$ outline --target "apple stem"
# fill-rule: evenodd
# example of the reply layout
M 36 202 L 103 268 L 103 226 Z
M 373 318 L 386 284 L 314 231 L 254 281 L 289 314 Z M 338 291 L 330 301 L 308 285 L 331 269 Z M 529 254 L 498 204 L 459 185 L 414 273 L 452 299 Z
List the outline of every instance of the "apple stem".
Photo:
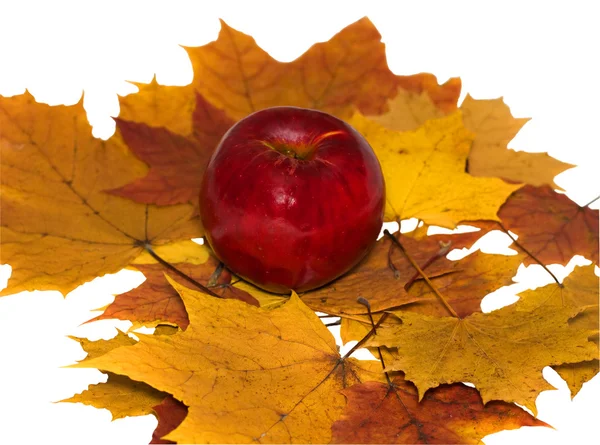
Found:
M 208 288 L 175 267 L 166 261 L 157 254 L 156 253 L 149 244 L 145 244 L 144 247 L 147 252 L 158 262 L 166 268 L 175 273 L 187 281 L 195 286 L 200 290 L 205 293 L 217 298 L 223 298 Z
M 370 303 L 367 299 L 363 297 L 358 297 L 357 302 L 366 306 L 371 324 L 372 330 L 376 335 L 376 330 L 377 328 L 374 322 L 373 316 L 372 315 Z M 388 372 L 385 369 L 385 362 L 381 351 L 381 347 L 377 347 L 378 354 L 388 385 L 392 386 L 392 382 Z
M 497 223 L 505 234 L 507 234 L 514 244 L 518 247 L 529 256 L 547 272 L 562 289 L 563 285 L 557 278 L 548 268 L 545 264 L 544 264 L 534 255 L 519 242 L 512 235 L 501 222 L 497 221 Z
M 432 290 L 453 317 L 460 318 L 453 308 L 441 294 L 433 284 L 429 278 L 404 248 L 398 239 L 391 234 L 386 228 L 384 231 L 384 235 L 391 239 L 394 244 L 400 249 L 412 265 L 424 279 Z

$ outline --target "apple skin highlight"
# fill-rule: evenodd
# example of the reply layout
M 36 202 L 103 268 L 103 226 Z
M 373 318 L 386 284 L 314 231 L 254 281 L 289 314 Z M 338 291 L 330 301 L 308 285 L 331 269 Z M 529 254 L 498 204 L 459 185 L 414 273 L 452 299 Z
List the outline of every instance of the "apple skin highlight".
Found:
M 323 286 L 348 271 L 362 259 L 374 244 L 382 226 L 385 203 L 385 183 L 379 162 L 368 142 L 356 130 L 340 119 L 319 111 L 293 107 L 273 107 L 256 112 L 239 121 L 224 135 L 212 156 L 204 176 L 200 194 L 200 212 L 207 239 L 216 256 L 235 274 L 264 289 L 276 293 L 301 292 Z

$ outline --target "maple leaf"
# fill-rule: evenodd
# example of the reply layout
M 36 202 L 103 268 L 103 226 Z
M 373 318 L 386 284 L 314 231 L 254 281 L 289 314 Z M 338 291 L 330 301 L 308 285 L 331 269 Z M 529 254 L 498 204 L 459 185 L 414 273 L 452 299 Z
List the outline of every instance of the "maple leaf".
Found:
M 158 424 L 152 435 L 152 439 L 150 444 L 174 444 L 175 442 L 169 440 L 161 439 L 175 429 L 184 420 L 187 415 L 188 411 L 187 407 L 182 403 L 171 396 L 167 396 L 160 404 L 153 407 L 153 410 L 158 420 Z
M 102 191 L 129 182 L 145 170 L 125 148 L 118 134 L 106 142 L 93 138 L 82 104 L 52 107 L 37 103 L 29 93 L 19 96 L 0 99 L 0 146 L 2 158 L 2 220 L 1 233 L 3 260 L 13 268 L 8 288 L 2 291 L 2 295 L 28 290 L 58 290 L 64 294 L 95 277 L 120 270 L 136 258 L 144 249 L 145 245 L 158 245 L 202 235 L 202 229 L 191 205 L 160 207 L 143 205 L 106 194 Z
M 451 273 L 431 278 L 432 283 L 438 291 L 442 293 L 452 307 L 461 318 L 481 311 L 480 302 L 488 294 L 502 287 L 513 283 L 513 278 L 518 267 L 527 255 L 520 252 L 515 255 L 490 255 L 477 251 L 456 262 L 455 270 Z M 402 310 L 434 316 L 449 316 L 448 312 L 440 302 L 431 288 L 424 280 L 418 280 L 411 287 L 408 292 L 411 296 L 417 297 L 417 301 L 402 308 Z
M 135 267 L 145 275 L 146 279 L 140 286 L 130 291 L 116 296 L 114 301 L 108 305 L 102 314 L 88 321 L 90 322 L 105 319 L 118 319 L 131 321 L 135 327 L 144 326 L 153 326 L 163 323 L 172 323 L 185 330 L 189 323 L 184 304 L 179 295 L 168 282 L 164 274 L 165 270 L 161 264 L 151 264 L 149 265 L 139 265 Z M 221 262 L 211 255 L 205 263 L 200 265 L 184 263 L 173 264 L 180 272 L 208 287 L 223 298 L 234 298 L 259 307 L 259 302 L 250 294 L 240 289 L 235 288 L 230 285 L 231 275 L 227 272 L 220 274 L 213 286 L 208 283 Z M 181 283 L 185 282 L 183 278 L 175 276 L 173 279 Z
M 437 107 L 428 94 L 424 92 L 418 93 L 404 90 L 400 90 L 394 98 L 388 101 L 388 111 L 379 115 L 366 115 L 368 119 L 377 123 L 389 129 L 397 131 L 413 131 L 417 129 L 429 120 L 442 118 L 445 114 L 441 109 Z
M 276 61 L 258 46 L 253 38 L 230 27 L 222 21 L 218 39 L 204 46 L 187 49 L 194 71 L 193 85 L 207 100 L 235 119 L 239 119 L 255 111 L 272 106 L 287 105 L 317 109 L 333 114 L 343 119 L 350 117 L 356 107 L 366 114 L 379 114 L 386 111 L 388 99 L 394 97 L 399 90 L 403 89 L 419 93 L 425 91 L 440 108 L 447 110 L 455 108 L 460 92 L 460 79 L 451 79 L 441 87 L 433 75 L 396 76 L 389 69 L 381 36 L 369 19 L 363 18 L 342 30 L 327 42 L 315 44 L 305 53 L 293 62 L 283 63 Z
M 453 263 L 453 270 L 448 273 L 430 277 L 432 284 L 444 297 L 459 317 L 465 317 L 477 312 L 481 312 L 481 300 L 488 294 L 503 286 L 511 284 L 517 268 L 524 258 L 524 254 L 520 253 L 516 255 L 490 255 L 477 251 Z M 399 312 L 412 312 L 425 315 L 440 317 L 449 316 L 448 311 L 426 282 L 421 279 L 415 279 L 406 290 L 411 301 L 403 306 Z M 370 317 L 365 316 L 343 317 L 341 324 L 340 335 L 344 343 L 355 340 L 361 340 L 371 329 Z M 456 235 L 437 235 L 426 237 L 433 240 L 457 238 L 459 248 L 461 244 L 460 240 L 462 236 L 469 240 L 468 235 L 478 234 L 480 232 L 469 232 Z M 380 314 L 373 314 L 376 323 L 379 319 Z M 395 310 L 391 309 L 387 311 L 395 315 Z M 383 323 L 384 327 L 390 323 Z
M 74 367 L 92 367 L 124 375 L 169 393 L 189 407 L 188 415 L 180 425 L 164 439 L 187 443 L 204 442 L 312 442 L 327 443 L 331 437 L 330 425 L 343 411 L 344 397 L 338 391 L 366 378 L 381 381 L 381 370 L 374 372 L 379 362 L 360 362 L 350 359 L 341 360 L 333 337 L 312 311 L 305 306 L 295 294 L 283 305 L 271 311 L 250 306 L 238 301 L 217 299 L 186 288 L 171 280 L 185 303 L 190 322 L 186 331 L 167 336 L 142 336 L 136 345 L 117 348 L 100 357 L 82 362 Z
M 119 98 L 120 111 L 119 116 L 120 120 L 145 124 L 152 127 L 163 127 L 171 133 L 186 136 L 192 134 L 192 122 L 190 118 L 196 105 L 196 95 L 193 85 L 181 86 L 166 86 L 158 84 L 155 75 L 149 84 L 130 82 L 138 88 L 138 92 Z
M 541 307 L 529 312 L 517 311 L 513 305 L 486 314 L 476 313 L 464 318 L 444 317 L 433 317 L 410 312 L 394 313 L 402 323 L 396 325 L 378 328 L 377 335 L 365 342 L 365 346 L 398 347 L 397 360 L 387 364 L 387 370 L 400 370 L 406 373 L 406 379 L 416 384 L 421 400 L 427 390 L 445 383 L 472 382 L 481 394 L 484 404 L 493 399 L 521 404 L 536 414 L 535 399 L 541 391 L 553 388 L 543 379 L 541 371 L 546 366 L 590 360 L 597 356 L 597 346 L 587 338 L 592 334 L 589 330 L 572 328 L 567 322 L 581 311 L 571 308 Z
M 117 126 L 124 140 L 135 155 L 151 167 L 147 175 L 110 192 L 128 198 L 138 202 L 164 205 L 190 202 L 197 205 L 203 175 L 209 160 L 221 137 L 235 122 L 204 100 L 202 96 L 196 94 L 195 108 L 192 117 L 193 133 L 189 136 L 182 136 L 162 127 L 156 128 L 143 123 L 139 123 L 117 119 Z
M 82 348 L 87 354 L 86 359 L 89 359 L 101 356 L 115 348 L 123 346 L 130 346 L 136 343 L 136 340 L 128 336 L 125 332 L 118 331 L 117 336 L 114 337 L 108 340 L 91 341 L 85 338 L 83 338 L 70 336 L 68 337 L 78 342 Z
M 386 203 L 385 220 L 390 221 L 415 217 L 429 224 L 450 228 L 454 228 L 460 221 L 477 220 L 498 220 L 496 213 L 500 206 L 512 192 L 521 186 L 508 184 L 497 178 L 475 178 L 465 172 L 465 164 L 472 136 L 463 126 L 460 113 L 455 113 L 447 117 L 427 122 L 415 132 L 398 132 L 387 129 L 365 118 L 358 113 L 348 122 L 368 140 L 380 160 L 386 183 Z
M 577 317 L 570 321 L 569 325 L 575 328 L 589 329 L 593 334 L 590 338 L 596 343 L 596 359 L 580 363 L 566 364 L 553 367 L 565 380 L 570 388 L 572 397 L 578 393 L 584 383 L 590 380 L 598 373 L 599 364 L 598 360 L 599 300 L 599 278 L 594 272 L 594 265 L 584 267 L 578 267 L 564 279 L 562 285 L 555 283 L 532 290 L 528 290 L 519 294 L 521 298 L 518 302 L 516 308 L 522 310 L 531 310 L 538 307 L 550 307 L 557 308 L 572 307 L 581 310 Z
M 383 443 L 406 444 L 481 444 L 481 437 L 503 430 L 514 429 L 524 426 L 549 426 L 516 406 L 503 402 L 490 402 L 484 406 L 476 390 L 460 383 L 442 386 L 430 391 L 419 401 L 416 388 L 399 375 L 393 381 L 391 385 L 377 382 L 367 382 L 353 386 L 342 391 L 349 401 L 340 420 L 336 421 L 332 427 L 333 443 Z
M 476 135 L 469 154 L 468 163 L 468 170 L 470 174 L 480 177 L 500 177 L 514 182 L 530 184 L 536 186 L 549 185 L 555 188 L 559 188 L 553 180 L 556 175 L 575 166 L 555 159 L 546 153 L 536 153 L 518 152 L 507 148 L 508 144 L 529 119 L 513 117 L 508 106 L 504 103 L 502 98 L 490 100 L 475 100 L 468 94 L 460 107 L 463 114 L 465 127 Z
M 360 263 L 343 276 L 324 287 L 302 294 L 302 301 L 314 310 L 336 315 L 363 314 L 367 311 L 365 306 L 357 302 L 357 297 L 361 296 L 368 299 L 372 312 L 380 311 L 414 302 L 417 298 L 407 293 L 405 286 L 415 274 L 413 266 L 397 248 L 393 248 L 390 239 L 385 237 L 378 241 L 373 248 Z M 433 258 L 437 258 L 427 269 L 427 274 L 433 277 L 454 271 L 457 263 L 447 260 L 444 254 L 440 255 L 441 242 L 449 242 L 452 238 L 453 246 L 457 248 L 473 244 L 481 236 L 478 231 L 441 237 L 427 237 L 418 241 L 406 235 L 400 235 L 400 240 L 417 263 L 423 265 Z
M 153 413 L 153 407 L 159 403 L 168 395 L 163 392 L 159 391 L 144 383 L 134 381 L 127 377 L 109 372 L 107 382 L 94 385 L 89 385 L 88 389 L 67 399 L 61 400 L 61 402 L 70 403 L 81 403 L 101 409 L 106 409 L 111 412 L 113 420 L 130 416 L 139 416 Z
M 599 226 L 599 212 L 587 207 L 581 207 L 564 195 L 558 194 L 547 186 L 540 187 L 524 186 L 513 194 L 501 208 L 498 214 L 504 227 L 518 235 L 518 243 L 523 246 L 542 263 L 547 264 L 557 263 L 565 266 L 574 255 L 581 255 L 598 265 Z M 528 265 L 536 262 L 534 258 L 526 258 L 524 262 Z

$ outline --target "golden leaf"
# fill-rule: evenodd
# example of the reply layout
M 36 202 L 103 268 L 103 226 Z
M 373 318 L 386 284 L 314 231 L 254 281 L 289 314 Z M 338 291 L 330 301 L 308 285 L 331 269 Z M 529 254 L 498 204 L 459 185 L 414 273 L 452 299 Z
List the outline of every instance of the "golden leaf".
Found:
M 590 337 L 596 344 L 596 356 L 594 360 L 556 366 L 554 368 L 566 381 L 573 397 L 578 393 L 584 383 L 590 380 L 598 373 L 599 363 L 598 357 L 599 303 L 599 278 L 594 272 L 594 265 L 578 267 L 568 276 L 564 279 L 562 286 L 556 283 L 550 284 L 534 290 L 528 290 L 520 294 L 521 298 L 517 304 L 517 309 L 524 310 L 531 310 L 539 307 L 562 308 L 577 308 L 582 311 L 568 325 L 580 329 L 589 329 L 594 334 Z
M 366 137 L 380 160 L 386 183 L 386 207 L 385 220 L 390 221 L 415 217 L 421 219 L 426 223 L 454 229 L 460 221 L 479 220 L 498 220 L 497 213 L 498 209 L 511 193 L 521 186 L 507 184 L 500 179 L 492 178 L 475 178 L 465 172 L 465 164 L 472 138 L 472 134 L 464 128 L 459 112 L 446 117 L 428 122 L 414 132 L 398 132 L 387 129 L 357 113 L 349 122 L 353 126 Z
M 2 158 L 2 220 L 1 225 L 2 261 L 11 265 L 13 269 L 8 288 L 2 291 L 2 295 L 28 290 L 57 290 L 66 294 L 81 284 L 98 276 L 118 271 L 133 261 L 143 250 L 145 245 L 155 246 L 203 235 L 199 219 L 190 205 L 162 207 L 139 204 L 103 192 L 108 189 L 121 185 L 144 173 L 145 169 L 125 148 L 118 134 L 106 141 L 93 138 L 82 104 L 52 107 L 37 103 L 29 93 L 21 96 L 0 99 L 0 146 Z
M 93 385 L 89 385 L 88 389 L 67 399 L 61 400 L 61 402 L 75 403 L 79 403 L 109 410 L 112 414 L 113 420 L 129 416 L 137 416 L 149 414 L 153 413 L 153 407 L 161 402 L 168 395 L 164 393 L 156 390 L 144 383 L 134 381 L 125 376 L 109 373 L 107 383 L 101 383 Z
M 365 346 L 385 346 L 398 348 L 397 360 L 387 364 L 387 369 L 405 371 L 406 379 L 416 384 L 421 400 L 427 390 L 446 383 L 465 382 L 473 383 L 480 392 L 484 403 L 494 399 L 522 404 L 536 413 L 535 400 L 540 391 L 553 388 L 542 377 L 542 369 L 547 366 L 591 360 L 597 356 L 597 345 L 588 340 L 590 330 L 572 328 L 567 322 L 579 313 L 580 309 L 548 307 L 541 307 L 529 312 L 516 311 L 514 304 L 487 314 L 477 313 L 462 319 L 450 317 L 439 318 L 409 312 L 395 313 L 402 323 L 392 326 L 380 328 L 376 336 L 366 342 Z
M 331 437 L 331 423 L 343 412 L 344 398 L 338 390 L 364 379 L 381 380 L 382 373 L 373 371 L 381 364 L 374 362 L 358 362 L 351 359 L 341 360 L 333 337 L 313 312 L 303 304 L 294 293 L 284 305 L 272 310 L 253 307 L 235 300 L 220 300 L 186 288 L 171 280 L 184 301 L 191 322 L 186 331 L 167 336 L 143 336 L 136 345 L 114 349 L 105 355 L 82 363 L 74 367 L 94 367 L 127 376 L 169 393 L 189 407 L 188 416 L 166 439 L 187 443 L 208 442 L 305 442 L 328 443 Z
M 149 84 L 131 82 L 138 88 L 138 92 L 119 98 L 120 109 L 119 118 L 128 121 L 146 124 L 155 127 L 163 127 L 172 132 L 180 135 L 187 136 L 192 133 L 192 121 L 191 117 L 195 106 L 195 93 L 192 85 L 182 86 L 166 86 L 158 84 L 155 76 Z
M 490 100 L 475 100 L 468 94 L 460 107 L 463 114 L 464 124 L 467 129 L 475 134 L 475 138 L 469 154 L 469 174 L 480 177 L 500 177 L 514 182 L 530 184 L 536 186 L 548 185 L 560 189 L 554 182 L 554 177 L 558 174 L 575 166 L 555 159 L 546 153 L 538 153 L 518 152 L 507 148 L 508 144 L 529 119 L 513 117 L 508 106 L 504 103 L 502 98 Z

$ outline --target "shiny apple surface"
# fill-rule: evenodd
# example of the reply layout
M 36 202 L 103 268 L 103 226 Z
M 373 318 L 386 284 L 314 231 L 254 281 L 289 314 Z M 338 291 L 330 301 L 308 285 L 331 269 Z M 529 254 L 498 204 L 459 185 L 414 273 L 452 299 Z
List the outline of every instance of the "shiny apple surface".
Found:
M 210 161 L 204 177 L 200 195 L 200 211 L 208 242 L 215 253 L 232 272 L 266 290 L 283 293 L 293 290 L 301 292 L 322 286 L 343 274 L 359 262 L 373 245 L 382 226 L 385 201 L 385 185 L 379 162 L 366 140 L 350 126 L 341 120 L 323 112 L 293 107 L 275 107 L 256 112 L 237 122 L 221 140 Z

